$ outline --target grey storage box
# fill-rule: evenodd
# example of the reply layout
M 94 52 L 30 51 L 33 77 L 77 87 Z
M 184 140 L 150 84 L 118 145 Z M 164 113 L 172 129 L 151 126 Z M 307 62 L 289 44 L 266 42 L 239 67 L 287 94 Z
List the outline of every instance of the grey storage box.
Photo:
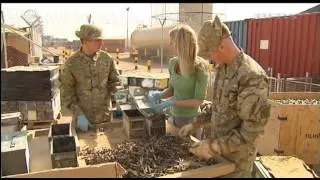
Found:
M 20 130 L 22 126 L 22 117 L 20 112 L 17 112 L 13 113 L 9 113 L 1 114 L 1 134 L 10 134 L 16 132 Z
M 60 168 L 73 167 L 77 167 L 78 165 L 76 150 L 76 145 L 74 136 L 57 136 L 52 138 L 50 141 L 50 151 L 52 164 L 52 168 Z
M 1 135 L 1 161 L 2 175 L 4 176 L 18 174 L 29 173 L 29 164 L 30 158 L 27 137 L 27 133 L 28 132 L 25 131 L 21 132 L 16 132 L 12 134 L 8 135 Z

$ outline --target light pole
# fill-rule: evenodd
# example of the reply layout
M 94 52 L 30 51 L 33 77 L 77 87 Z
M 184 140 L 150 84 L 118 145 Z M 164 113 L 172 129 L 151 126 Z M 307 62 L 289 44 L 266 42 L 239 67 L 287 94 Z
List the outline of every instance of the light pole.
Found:
M 166 20 L 166 16 L 163 20 L 162 22 L 160 17 L 159 20 L 162 27 L 162 29 L 161 32 L 162 30 L 161 37 L 161 74 L 163 71 L 163 27 L 165 23 Z
M 4 17 L 2 9 L 1 12 L 1 68 L 8 68 L 7 54 L 6 39 L 5 34 L 4 21 Z M 3 63 L 4 61 L 4 65 Z
M 129 45 L 128 41 L 129 43 L 128 36 L 128 13 L 130 9 L 130 7 L 128 7 L 126 8 L 127 12 L 127 51 L 128 49 L 128 43 Z

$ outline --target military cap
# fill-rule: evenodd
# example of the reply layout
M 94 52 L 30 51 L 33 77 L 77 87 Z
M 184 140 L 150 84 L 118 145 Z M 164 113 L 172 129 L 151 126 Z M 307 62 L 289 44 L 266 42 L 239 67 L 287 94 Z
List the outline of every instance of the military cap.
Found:
M 220 21 L 219 17 L 217 15 L 214 20 L 209 20 L 204 23 L 200 29 L 198 37 L 199 51 L 198 55 L 204 57 L 202 58 L 207 58 L 211 52 L 214 52 L 224 38 L 228 37 L 232 34 L 227 26 L 227 25 Z
M 80 39 L 89 40 L 100 39 L 104 39 L 104 37 L 102 35 L 102 30 L 96 26 L 94 25 L 89 24 L 85 24 L 80 27 L 80 31 L 77 31 L 75 32 L 76 36 L 80 38 Z

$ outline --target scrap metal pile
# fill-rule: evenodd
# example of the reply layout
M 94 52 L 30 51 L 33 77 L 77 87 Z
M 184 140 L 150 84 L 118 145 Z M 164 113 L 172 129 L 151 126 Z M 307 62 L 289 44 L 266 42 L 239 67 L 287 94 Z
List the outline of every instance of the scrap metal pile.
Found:
M 132 141 L 128 141 L 118 144 L 114 148 L 110 149 L 104 148 L 100 149 L 94 148 L 88 148 L 81 151 L 80 154 L 88 165 L 92 165 L 109 162 L 119 162 L 128 172 L 127 177 L 158 177 L 174 173 L 197 168 L 204 166 L 212 165 L 217 163 L 216 159 L 212 159 L 207 161 L 201 160 L 193 155 L 188 150 L 191 144 L 191 142 L 186 141 L 178 137 L 170 136 L 162 136 L 158 137 L 154 136 L 153 137 Z
M 320 105 L 320 99 L 284 99 L 280 100 L 273 100 L 276 102 L 282 104 L 288 104 L 293 105 L 291 104 L 300 105 Z

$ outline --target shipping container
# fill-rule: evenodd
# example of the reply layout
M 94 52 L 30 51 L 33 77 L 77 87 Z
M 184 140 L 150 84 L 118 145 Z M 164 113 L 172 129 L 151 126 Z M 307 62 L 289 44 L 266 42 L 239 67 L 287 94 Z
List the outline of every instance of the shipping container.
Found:
M 272 66 L 274 76 L 279 72 L 283 78 L 283 76 L 290 77 L 304 77 L 307 71 L 311 77 L 320 77 L 320 13 L 313 13 L 309 14 L 303 14 L 291 16 L 266 18 L 264 19 L 250 19 L 248 22 L 248 40 L 247 53 L 255 59 L 265 69 Z
M 247 52 L 247 36 L 248 20 L 241 20 L 237 21 L 234 21 L 224 22 L 229 28 L 232 33 L 232 37 L 234 41 L 236 44 L 237 45 L 245 51 L 243 52 Z

